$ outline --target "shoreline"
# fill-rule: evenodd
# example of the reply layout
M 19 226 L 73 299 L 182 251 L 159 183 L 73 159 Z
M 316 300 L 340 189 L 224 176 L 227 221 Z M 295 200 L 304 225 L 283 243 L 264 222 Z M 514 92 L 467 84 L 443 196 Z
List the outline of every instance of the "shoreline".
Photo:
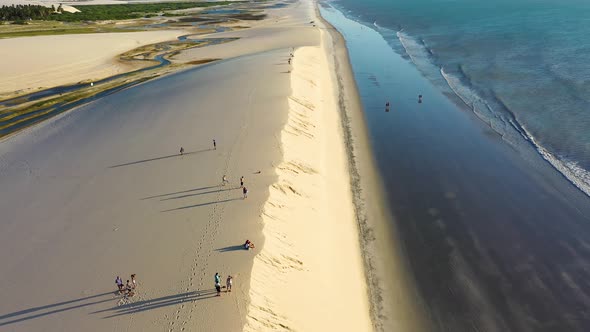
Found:
M 428 331 L 427 325 L 421 322 L 423 315 L 423 304 L 413 302 L 417 300 L 415 286 L 404 271 L 409 268 L 407 260 L 403 254 L 404 249 L 400 244 L 398 231 L 392 221 L 393 217 L 387 208 L 385 189 L 381 181 L 368 131 L 366 119 L 349 56 L 345 37 L 321 14 L 318 2 L 317 15 L 330 31 L 335 49 L 334 56 L 340 92 L 339 106 L 343 109 L 341 118 L 345 142 L 347 146 L 348 163 L 351 174 L 351 186 L 354 191 L 354 202 L 357 220 L 360 230 L 359 235 L 366 272 L 371 282 L 369 289 L 372 320 L 376 330 L 387 331 L 393 329 L 401 331 Z
M 387 201 L 395 217 L 392 221 L 403 242 L 401 255 L 406 256 L 411 268 L 403 272 L 410 275 L 419 292 L 414 292 L 426 314 L 421 318 L 429 324 L 429 331 L 466 331 L 476 329 L 509 331 L 538 330 L 552 326 L 557 329 L 582 331 L 589 323 L 583 315 L 576 312 L 576 303 L 584 302 L 583 281 L 587 275 L 581 260 L 588 258 L 587 241 L 589 231 L 587 226 L 588 199 L 582 192 L 563 180 L 562 176 L 538 157 L 540 163 L 534 163 L 510 146 L 470 110 L 457 103 L 420 72 L 413 63 L 399 55 L 384 36 L 338 11 L 325 10 L 326 14 L 346 35 L 367 114 L 371 137 L 379 153 L 375 155 L 388 193 Z M 392 112 L 383 111 L 383 102 L 394 99 Z M 417 94 L 425 95 L 425 103 L 417 102 Z M 375 56 L 365 57 L 366 49 L 371 49 Z M 550 291 L 557 288 L 564 290 L 558 293 Z

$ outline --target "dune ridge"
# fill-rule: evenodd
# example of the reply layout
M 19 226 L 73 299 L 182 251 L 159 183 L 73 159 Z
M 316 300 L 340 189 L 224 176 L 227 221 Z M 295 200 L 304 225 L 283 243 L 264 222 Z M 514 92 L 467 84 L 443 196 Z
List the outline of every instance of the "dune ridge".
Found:
M 249 294 L 251 301 L 244 331 L 322 331 L 333 330 L 372 331 L 366 284 L 350 185 L 347 158 L 339 115 L 338 98 L 334 67 L 328 52 L 331 42 L 329 34 L 322 30 L 322 41 L 319 47 L 310 46 L 297 49 L 294 53 L 288 119 L 281 134 L 283 161 L 276 168 L 278 180 L 270 189 L 269 197 L 262 210 L 264 246 L 254 260 Z

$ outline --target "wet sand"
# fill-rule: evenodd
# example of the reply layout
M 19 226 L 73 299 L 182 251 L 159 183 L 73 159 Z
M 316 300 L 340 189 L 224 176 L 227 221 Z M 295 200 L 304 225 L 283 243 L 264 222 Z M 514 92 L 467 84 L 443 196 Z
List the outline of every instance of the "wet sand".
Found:
M 331 21 L 342 31 L 347 41 L 365 112 L 373 149 L 383 181 L 392 215 L 392 241 L 401 244 L 399 250 L 407 259 L 409 270 L 399 272 L 414 280 L 423 316 L 422 320 L 431 325 L 426 330 L 445 331 L 586 331 L 590 326 L 588 315 L 590 288 L 587 280 L 590 273 L 587 262 L 590 257 L 590 200 L 565 179 L 539 156 L 520 155 L 457 100 L 443 94 L 429 82 L 406 60 L 397 55 L 376 32 L 335 15 Z M 385 111 L 385 101 L 391 101 L 390 112 Z M 389 316 L 386 320 L 392 326 L 397 322 Z M 423 95 L 423 102 L 418 104 L 418 93 Z

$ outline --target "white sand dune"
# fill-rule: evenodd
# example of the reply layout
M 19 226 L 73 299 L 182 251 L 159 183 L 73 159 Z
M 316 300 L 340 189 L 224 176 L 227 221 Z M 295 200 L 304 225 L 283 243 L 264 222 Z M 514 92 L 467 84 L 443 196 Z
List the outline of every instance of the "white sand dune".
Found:
M 0 79 L 0 95 L 20 90 L 32 90 L 79 82 L 87 80 L 96 80 L 130 70 L 138 66 L 121 63 L 116 57 L 120 54 L 140 46 L 174 39 L 186 32 L 179 30 L 167 30 L 165 31 L 152 31 L 140 32 L 45 36 L 40 36 L 6 39 L 0 39 L 0 56 L 3 60 L 0 64 L 0 71 L 3 75 Z
M 252 300 L 246 331 L 368 331 L 372 329 L 369 315 L 366 284 L 360 281 L 365 279 L 358 238 L 358 233 L 348 178 L 347 160 L 338 111 L 338 98 L 327 50 L 319 47 L 304 47 L 295 52 L 291 80 L 292 94 L 289 98 L 289 117 L 281 135 L 284 161 L 277 167 L 278 181 L 270 188 L 270 196 L 263 210 L 265 245 L 254 261 L 250 296 Z M 324 41 L 321 46 L 329 48 L 332 42 Z

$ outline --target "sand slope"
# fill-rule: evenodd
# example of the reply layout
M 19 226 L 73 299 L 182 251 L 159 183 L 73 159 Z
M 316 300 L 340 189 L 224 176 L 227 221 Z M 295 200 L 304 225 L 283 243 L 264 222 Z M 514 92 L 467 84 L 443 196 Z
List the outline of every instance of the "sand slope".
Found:
M 347 162 L 338 112 L 336 91 L 326 51 L 319 47 L 304 47 L 295 52 L 294 63 L 291 82 L 292 94 L 289 99 L 289 117 L 281 135 L 284 161 L 277 167 L 279 179 L 270 189 L 270 196 L 263 211 L 265 245 L 261 253 L 256 256 L 253 269 L 251 292 L 252 303 L 246 331 L 368 331 L 372 329 L 368 311 L 367 290 L 365 286 L 357 229 L 348 177 Z

